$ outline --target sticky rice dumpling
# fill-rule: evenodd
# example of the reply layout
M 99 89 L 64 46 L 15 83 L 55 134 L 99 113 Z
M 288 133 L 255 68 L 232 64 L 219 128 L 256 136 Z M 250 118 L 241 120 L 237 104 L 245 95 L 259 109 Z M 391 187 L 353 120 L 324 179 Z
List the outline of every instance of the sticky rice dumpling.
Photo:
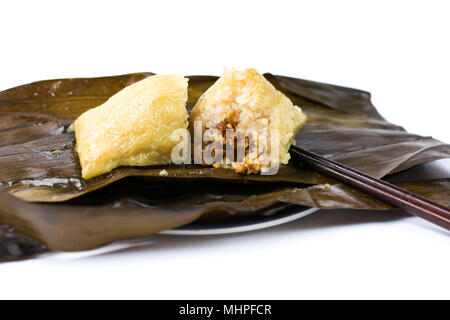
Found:
M 73 127 L 76 137 L 76 149 L 78 153 L 82 170 L 82 177 L 88 179 L 108 172 L 119 166 L 142 166 L 170 164 L 172 149 L 178 142 L 171 139 L 171 135 L 174 130 L 188 128 L 188 114 L 186 109 L 188 80 L 181 75 L 174 74 L 172 75 L 154 75 L 125 88 L 113 96 L 103 104 L 84 113 L 74 122 Z
M 232 168 L 239 173 L 262 173 L 275 162 L 279 164 L 287 164 L 290 158 L 289 149 L 294 140 L 296 134 L 306 122 L 306 116 L 299 107 L 294 105 L 284 94 L 277 90 L 273 85 L 254 69 L 247 69 L 243 71 L 232 69 L 224 69 L 224 74 L 216 83 L 209 88 L 196 104 L 190 115 L 191 128 L 195 127 L 195 122 L 200 123 L 203 132 L 213 131 L 211 141 L 221 140 L 223 144 L 222 151 L 215 150 L 215 155 L 220 152 L 224 153 L 223 161 L 211 163 L 214 167 L 223 167 Z M 232 157 L 226 154 L 231 150 L 226 147 L 232 140 L 225 137 L 228 129 L 238 133 L 242 133 L 245 137 L 244 144 L 245 152 L 239 162 L 234 153 Z M 256 132 L 256 142 L 267 141 L 265 146 L 266 153 L 262 153 L 261 144 L 252 150 L 248 132 Z

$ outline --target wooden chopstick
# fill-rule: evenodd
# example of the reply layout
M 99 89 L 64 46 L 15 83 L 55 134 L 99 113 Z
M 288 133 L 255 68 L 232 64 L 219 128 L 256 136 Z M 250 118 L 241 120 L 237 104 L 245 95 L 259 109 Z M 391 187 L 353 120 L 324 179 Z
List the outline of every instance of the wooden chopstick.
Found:
M 290 152 L 294 159 L 300 160 L 316 170 L 375 197 L 395 207 L 400 208 L 409 213 L 424 219 L 450 231 L 450 208 L 394 185 L 382 180 L 375 178 L 311 152 L 300 148 L 296 146 L 291 146 Z

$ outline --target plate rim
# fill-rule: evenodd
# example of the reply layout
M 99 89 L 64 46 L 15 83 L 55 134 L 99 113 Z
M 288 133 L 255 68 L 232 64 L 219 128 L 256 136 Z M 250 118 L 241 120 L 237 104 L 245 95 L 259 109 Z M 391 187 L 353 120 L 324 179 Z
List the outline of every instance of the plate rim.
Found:
M 158 234 L 169 235 L 198 235 L 202 236 L 205 235 L 220 235 L 233 234 L 254 231 L 261 230 L 277 226 L 291 222 L 297 220 L 315 212 L 319 210 L 319 208 L 309 207 L 305 207 L 305 209 L 293 214 L 275 219 L 267 221 L 253 223 L 244 225 L 220 228 L 204 228 L 182 229 L 173 229 L 160 232 Z

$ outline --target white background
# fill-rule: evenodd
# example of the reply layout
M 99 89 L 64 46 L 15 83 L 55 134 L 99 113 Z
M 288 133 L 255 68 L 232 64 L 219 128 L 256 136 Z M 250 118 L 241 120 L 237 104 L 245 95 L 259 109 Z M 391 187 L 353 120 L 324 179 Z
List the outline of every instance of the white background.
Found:
M 223 66 L 242 68 L 255 67 L 261 72 L 268 72 L 364 89 L 372 93 L 374 104 L 383 116 L 416 134 L 427 135 L 449 142 L 450 8 L 447 1 L 317 1 L 305 3 L 298 1 L 89 1 L 11 1 L 1 5 L 0 34 L 0 90 L 42 79 L 112 75 L 146 71 L 159 73 L 220 74 Z M 199 237 L 152 236 L 137 242 L 115 244 L 105 249 L 83 254 L 50 254 L 40 259 L 0 265 L 0 298 L 413 298 L 450 298 L 450 234 L 407 215 L 340 211 L 317 213 L 293 223 L 268 230 L 230 236 Z M 440 161 L 440 170 L 450 166 L 449 161 Z

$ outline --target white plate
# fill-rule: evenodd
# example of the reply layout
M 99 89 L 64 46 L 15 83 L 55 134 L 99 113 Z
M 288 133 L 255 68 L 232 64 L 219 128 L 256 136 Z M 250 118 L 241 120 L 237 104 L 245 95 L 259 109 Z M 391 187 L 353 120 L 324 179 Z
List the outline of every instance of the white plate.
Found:
M 228 234 L 252 231 L 259 230 L 284 224 L 304 217 L 318 210 L 317 208 L 305 207 L 294 207 L 296 208 L 284 210 L 271 216 L 253 216 L 241 217 L 234 219 L 229 219 L 199 222 L 196 222 L 179 228 L 161 232 L 161 234 L 176 235 L 213 235 Z

